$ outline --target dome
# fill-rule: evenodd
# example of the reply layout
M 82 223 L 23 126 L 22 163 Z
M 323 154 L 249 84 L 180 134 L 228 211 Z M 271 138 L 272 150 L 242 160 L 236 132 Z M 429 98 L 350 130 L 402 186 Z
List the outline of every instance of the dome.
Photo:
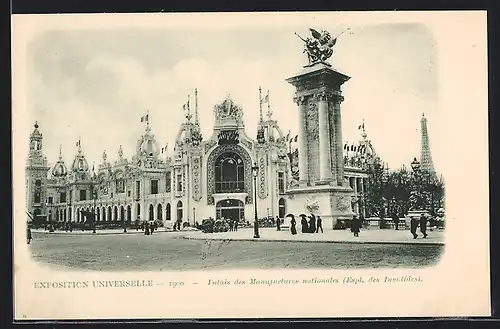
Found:
M 140 149 L 141 153 L 144 153 L 148 155 L 156 154 L 158 152 L 155 141 L 151 139 L 146 139 L 144 140 L 143 140 L 140 146 Z
M 76 155 L 72 165 L 72 171 L 75 172 L 86 172 L 89 170 L 89 166 L 87 160 L 86 160 L 84 155 L 83 155 L 80 142 L 78 142 L 78 151 L 77 155 Z
M 89 170 L 88 162 L 87 161 L 84 156 L 76 156 L 72 166 L 72 170 L 75 172 L 85 172 Z
M 60 150 L 59 159 L 55 165 L 52 170 L 52 175 L 55 177 L 65 177 L 68 173 L 67 168 L 63 160 L 62 155 L 62 147 L 61 145 Z
M 68 172 L 65 163 L 64 165 L 64 161 L 58 161 L 55 165 L 52 170 L 52 175 L 55 177 L 62 177 L 66 176 Z

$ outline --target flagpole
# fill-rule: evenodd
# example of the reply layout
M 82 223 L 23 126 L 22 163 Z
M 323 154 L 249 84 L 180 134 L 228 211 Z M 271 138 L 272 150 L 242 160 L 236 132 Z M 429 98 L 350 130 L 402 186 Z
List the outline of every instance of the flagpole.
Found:
M 262 107 L 262 90 L 260 85 L 259 88 L 259 100 L 260 116 L 260 122 L 264 121 L 263 120 Z

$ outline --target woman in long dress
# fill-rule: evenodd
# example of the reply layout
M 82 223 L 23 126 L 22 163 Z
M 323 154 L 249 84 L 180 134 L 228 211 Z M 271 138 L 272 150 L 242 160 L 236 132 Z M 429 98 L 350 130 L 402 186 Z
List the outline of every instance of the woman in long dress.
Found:
M 308 223 L 306 217 L 306 215 L 305 214 L 301 214 L 300 217 L 302 218 L 301 221 L 301 229 L 302 233 L 308 233 L 309 228 L 308 227 Z
M 290 226 L 291 224 L 290 230 L 292 235 L 296 235 L 297 234 L 296 225 L 296 221 L 293 215 L 291 217 Z

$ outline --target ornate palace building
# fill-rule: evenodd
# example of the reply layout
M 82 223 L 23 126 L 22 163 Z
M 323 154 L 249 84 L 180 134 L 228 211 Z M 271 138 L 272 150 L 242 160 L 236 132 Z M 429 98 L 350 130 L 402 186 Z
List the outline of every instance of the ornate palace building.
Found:
M 80 222 L 84 220 L 81 210 L 95 213 L 98 221 L 119 221 L 154 220 L 167 221 L 180 220 L 192 224 L 205 218 L 236 218 L 252 221 L 254 216 L 255 195 L 257 200 L 259 218 L 270 216 L 284 218 L 287 213 L 287 189 L 295 184 L 298 177 L 297 152 L 291 152 L 290 146 L 291 140 L 285 136 L 269 110 L 264 120 L 261 100 L 260 117 L 255 140 L 246 135 L 242 109 L 229 97 L 214 107 L 215 122 L 211 136 L 203 137 L 198 119 L 197 95 L 195 90 L 194 116 L 187 105 L 187 113 L 176 137 L 173 154 L 162 153 L 149 124 L 149 115 L 143 118 L 147 123 L 144 133 L 137 141 L 135 154 L 129 159 L 125 157 L 121 145 L 117 151 L 117 161 L 111 162 L 105 150 L 97 170 L 90 168 L 80 141 L 77 144 L 75 157 L 69 169 L 63 161 L 61 149 L 59 159 L 51 169 L 43 154 L 42 143 L 43 137 L 37 122 L 30 137 L 30 147 L 26 170 L 26 191 L 27 211 L 34 215 L 45 216 L 50 220 Z M 361 200 L 367 187 L 367 177 L 366 168 L 375 154 L 374 150 L 366 136 L 363 125 L 362 141 L 354 145 L 344 145 L 345 177 L 354 191 L 352 205 L 355 213 L 364 213 Z M 252 169 L 258 167 L 255 178 Z M 257 186 L 254 192 L 254 180 Z

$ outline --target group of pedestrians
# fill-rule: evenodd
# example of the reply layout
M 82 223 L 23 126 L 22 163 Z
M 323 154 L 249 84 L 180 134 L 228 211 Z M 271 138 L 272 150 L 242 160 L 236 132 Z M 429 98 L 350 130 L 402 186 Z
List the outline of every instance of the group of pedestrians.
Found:
M 239 220 L 235 219 L 236 220 L 230 219 L 226 219 L 224 218 L 222 219 L 228 221 L 229 229 L 229 231 L 238 231 Z
M 141 229 L 143 229 L 145 235 L 152 235 L 158 228 L 158 224 L 154 221 L 150 222 L 146 221 L 141 225 Z
M 318 233 L 321 229 L 321 233 L 323 233 L 322 220 L 320 216 L 316 217 L 313 213 L 309 216 L 305 215 L 306 214 L 302 214 L 298 216 L 302 217 L 301 218 L 301 233 Z M 290 226 L 290 231 L 292 235 L 296 235 L 297 233 L 295 216 L 292 213 L 287 216 L 291 217 Z M 309 220 L 306 219 L 309 218 Z
M 423 237 L 423 238 L 427 238 L 428 234 L 427 233 L 427 225 L 428 221 L 426 216 L 424 215 L 426 214 L 421 214 L 420 220 L 415 217 L 412 217 L 410 221 L 410 231 L 413 236 L 413 240 L 414 239 L 418 238 L 417 229 L 420 225 L 420 232 L 422 233 Z

